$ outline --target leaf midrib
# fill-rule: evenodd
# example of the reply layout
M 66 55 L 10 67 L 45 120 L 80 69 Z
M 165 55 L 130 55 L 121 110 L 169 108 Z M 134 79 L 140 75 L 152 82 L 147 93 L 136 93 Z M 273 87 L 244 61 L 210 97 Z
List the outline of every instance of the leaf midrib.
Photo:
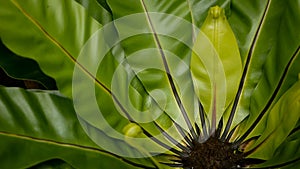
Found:
M 50 144 L 62 147 L 68 148 L 72 148 L 77 149 L 82 151 L 86 151 L 95 152 L 95 153 L 108 155 L 119 159 L 133 166 L 143 168 L 153 168 L 151 167 L 145 166 L 141 164 L 135 163 L 122 157 L 112 153 L 104 150 L 86 146 L 71 143 L 67 143 L 51 140 L 22 135 L 18 134 L 10 133 L 4 131 L 0 131 L 0 135 L 12 138 L 25 140 L 32 141 L 37 143 L 41 143 Z M 76 67 L 76 63 L 82 71 L 87 74 L 87 76 L 94 80 L 97 85 L 101 87 L 104 91 L 108 93 L 118 102 L 116 98 L 112 93 L 109 88 L 104 85 L 101 81 L 94 76 L 83 66 L 77 62 L 75 57 L 73 57 L 71 53 L 65 48 L 64 49 L 63 45 L 48 33 L 46 29 L 42 28 L 44 27 L 28 13 L 21 6 L 16 0 L 10 0 L 13 5 L 36 27 L 43 33 L 45 37 L 49 40 L 63 52 L 67 57 L 67 58 L 73 62 Z
M 25 16 L 42 32 L 45 36 L 48 39 L 58 47 L 68 58 L 74 62 L 76 62 L 76 59 L 71 55 L 69 51 L 68 51 L 54 38 L 43 28 L 41 24 L 37 21 L 28 13 L 24 10 L 18 2 L 15 1 L 17 0 L 11 0 L 11 1 L 15 7 L 17 7 L 20 11 Z
M 249 67 L 252 61 L 252 57 L 256 46 L 258 42 L 258 38 L 261 33 L 263 25 L 265 24 L 266 17 L 270 7 L 271 3 L 272 0 L 268 0 L 267 4 L 262 17 L 259 24 L 251 45 L 246 60 L 243 73 L 242 74 L 242 75 L 237 93 L 235 98 L 234 99 L 233 106 L 231 110 L 230 115 L 223 133 L 221 138 L 222 140 L 229 139 L 228 136 L 227 136 L 232 124 L 234 119 L 234 115 L 236 114 L 237 108 L 241 100 L 241 97 L 244 90 L 245 82 L 246 84 L 246 79 L 248 75 Z
M 63 45 L 58 42 L 54 37 L 52 37 L 50 33 L 48 33 L 46 29 L 44 29 L 42 25 L 37 21 L 28 13 L 26 12 L 16 0 L 11 0 L 11 1 L 15 7 L 16 6 L 20 12 L 34 24 L 45 36 L 48 39 L 64 53 L 67 57 L 68 58 L 73 62 L 75 66 L 78 65 L 78 66 L 83 72 L 87 74 L 87 76 L 91 78 L 91 79 L 96 81 L 94 82 L 108 93 L 111 94 L 111 92 L 109 88 L 107 87 L 87 70 L 86 68 L 76 61 L 76 59 L 67 49 L 63 47 Z
M 11 0 L 11 1 L 21 12 L 21 13 L 29 19 L 45 36 L 48 39 L 56 46 L 73 62 L 75 66 L 78 65 L 81 70 L 89 77 L 93 80 L 95 81 L 95 83 L 111 96 L 116 103 L 119 107 L 125 114 L 127 118 L 130 122 L 134 122 L 134 121 L 125 108 L 111 90 L 107 87 L 98 79 L 83 66 L 79 63 L 77 62 L 75 57 L 73 57 L 71 53 L 66 49 L 53 37 L 48 33 L 46 29 L 44 29 L 42 25 L 37 21 L 28 13 L 26 12 L 16 0 Z M 145 129 L 144 132 L 146 132 Z
M 66 143 L 52 140 L 40 138 L 33 137 L 19 134 L 9 133 L 4 131 L 0 131 L 0 137 L 3 136 L 11 138 L 16 139 L 24 140 L 33 142 L 38 143 L 48 144 L 60 147 L 63 147 L 67 149 L 75 149 L 81 151 L 89 152 L 93 152 L 99 154 L 108 156 L 119 159 L 120 160 L 125 162 L 130 165 L 137 167 L 144 168 L 153 169 L 153 167 L 143 166 L 145 165 L 139 164 L 134 162 L 117 155 L 105 150 L 100 149 L 93 147 L 85 146 L 72 143 Z
M 38 138 L 35 137 L 18 134 L 6 132 L 4 131 L 0 131 L 0 135 L 16 139 L 18 139 L 30 141 L 38 143 L 42 143 L 49 144 L 62 147 L 74 148 L 79 150 L 86 151 L 90 151 L 98 153 L 102 154 L 101 153 L 117 157 L 115 155 L 107 151 L 99 149 L 92 147 L 80 145 L 72 143 L 67 143 L 51 140 L 50 139 Z
M 170 73 L 170 69 L 167 62 L 166 57 L 163 50 L 162 46 L 157 33 L 153 24 L 150 16 L 146 5 L 144 0 L 140 0 L 142 6 L 148 22 L 150 28 L 153 33 L 153 37 L 161 56 L 166 73 L 168 81 L 175 99 L 178 107 L 179 108 L 189 129 L 193 137 L 193 138 L 197 138 L 197 136 L 191 123 L 189 119 L 185 108 L 180 98 L 177 90 L 172 77 Z

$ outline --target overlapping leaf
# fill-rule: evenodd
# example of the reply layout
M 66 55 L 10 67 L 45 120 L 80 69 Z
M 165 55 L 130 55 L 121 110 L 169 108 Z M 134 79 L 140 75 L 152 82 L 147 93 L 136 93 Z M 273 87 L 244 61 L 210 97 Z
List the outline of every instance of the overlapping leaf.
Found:
M 296 16 L 296 11 L 298 11 L 299 2 L 295 1 L 288 1 L 290 2 L 283 4 L 286 5 L 286 10 L 282 11 L 280 15 L 283 19 L 278 22 L 272 22 L 273 24 L 277 24 L 278 32 L 274 32 L 274 36 L 279 33 L 278 38 L 276 42 L 271 42 L 275 45 L 269 51 L 268 53 L 260 52 L 260 46 L 256 47 L 253 55 L 253 59 L 263 57 L 265 54 L 267 58 L 265 64 L 261 70 L 263 71 L 257 84 L 255 89 L 251 95 L 251 105 L 248 109 L 251 110 L 251 114 L 246 122 L 245 120 L 246 126 L 242 132 L 245 132 L 244 137 L 249 134 L 250 134 L 248 138 L 259 135 L 260 131 L 264 131 L 264 122 L 260 121 L 262 117 L 272 105 L 276 103 L 276 102 L 285 91 L 294 83 L 298 80 L 299 64 L 299 47 L 300 43 L 298 35 L 294 29 L 294 24 L 299 25 L 300 23 Z M 258 39 L 258 43 L 266 43 L 265 41 L 267 37 L 263 36 L 259 36 L 263 39 Z M 284 6 L 277 3 L 271 3 L 270 5 L 273 7 L 278 7 L 282 8 Z M 266 31 L 267 27 L 263 27 L 261 31 Z M 249 133 L 256 126 L 255 132 Z M 275 18 L 268 18 L 267 16 L 266 20 Z M 255 75 L 255 73 L 250 71 L 250 73 Z M 293 37 L 298 36 L 298 39 Z
M 300 166 L 299 161 L 300 157 L 299 156 L 300 152 L 299 139 L 299 128 L 297 131 L 293 132 L 291 132 L 289 136 L 287 138 L 276 150 L 273 157 L 264 163 L 259 165 L 256 165 L 257 168 L 269 168 L 271 167 L 276 168 L 280 167 L 284 169 L 292 169 L 297 168 Z
M 295 127 L 299 119 L 300 115 L 300 97 L 299 99 L 300 93 L 300 83 L 297 82 L 279 99 L 277 103 L 273 106 L 265 117 L 266 125 L 264 131 L 261 136 L 250 149 L 252 148 L 254 152 L 249 156 L 255 157 L 261 159 L 267 159 L 271 157 L 274 153 L 276 149 L 275 148 L 279 146 L 286 138 L 289 134 Z
M 70 1 L 32 1 L 28 2 L 11 0 L 13 1 L 1 1 L 1 7 L 5 10 L 1 10 L 1 23 L 7 26 L 0 28 L 1 30 L 0 36 L 4 43 L 9 47 L 17 54 L 35 59 L 36 59 L 44 72 L 56 79 L 60 91 L 67 96 L 71 97 L 71 76 L 74 65 L 74 60 L 79 54 L 81 48 L 88 38 L 97 30 L 102 26 L 90 18 L 89 17 L 84 9 L 77 3 Z M 27 28 L 25 29 L 18 29 L 21 27 Z M 79 20 L 76 16 L 81 16 Z M 15 20 L 15 22 L 11 22 L 11 20 Z
M 84 9 L 78 4 L 72 1 L 16 1 L 1 1 L 1 7 L 6 10 L 1 10 L 1 23 L 5 23 L 7 27 L 1 27 L 1 38 L 6 45 L 11 47 L 14 52 L 20 53 L 24 56 L 36 59 L 44 71 L 55 78 L 57 82 L 59 90 L 65 95 L 72 98 L 72 76 L 74 67 L 76 63 L 75 60 L 84 44 L 91 35 L 101 27 L 101 25 L 89 17 Z M 125 118 L 125 123 L 117 116 L 111 116 L 109 120 L 114 126 L 124 125 L 129 122 Z M 108 97 L 105 103 L 108 107 L 109 111 L 104 111 L 107 113 L 111 112 L 112 108 L 114 108 L 114 103 L 112 102 L 108 103 L 110 99 L 112 101 L 111 95 L 104 95 L 104 97 Z M 94 128 L 90 128 L 90 133 L 97 133 Z M 100 138 L 102 142 L 106 139 L 103 134 Z M 20 31 L 19 27 L 26 27 L 27 29 Z M 110 79 L 110 76 L 100 79 L 105 81 L 105 78 Z M 9 22 L 14 18 L 15 22 Z M 97 88 L 101 91 L 103 88 Z M 80 20 L 75 16 L 79 16 Z M 102 93 L 106 93 L 106 91 L 102 91 Z M 109 64 L 107 67 L 111 67 Z
M 72 1 L 55 1 L 39 2 L 33 1 L 29 2 L 13 1 L 8 1 L 0 4 L 8 10 L 2 11 L 1 16 L 2 22 L 9 25 L 1 29 L 1 37 L 6 45 L 11 46 L 15 53 L 22 53 L 22 55 L 36 59 L 39 63 L 43 70 L 53 76 L 57 80 L 59 90 L 67 96 L 72 97 L 71 89 L 73 71 L 76 63 L 75 60 L 84 44 L 101 25 L 90 18 L 82 8 Z M 108 54 L 100 66 L 99 75 L 97 75 L 96 90 L 96 97 L 99 102 L 101 111 L 110 125 L 103 127 L 103 123 L 99 123 L 98 118 L 92 118 L 94 123 L 90 123 L 91 126 L 87 127 L 89 131 L 93 129 L 93 126 L 98 127 L 105 131 L 109 126 L 113 126 L 114 130 L 122 132 L 123 127 L 130 121 L 120 115 L 116 108 L 110 92 L 111 79 L 119 61 L 114 57 Z M 89 109 L 90 98 L 81 97 L 87 102 L 80 107 L 85 109 L 86 113 Z M 110 143 L 111 139 L 106 140 L 100 135 L 93 138 L 103 143 Z M 94 83 L 94 77 L 88 74 L 84 76 L 88 80 L 82 83 L 90 82 Z M 91 72 L 89 66 L 83 67 L 76 65 L 82 68 L 81 73 L 87 73 Z M 25 32 L 17 32 L 19 24 L 28 28 Z M 70 20 L 68 17 L 80 14 L 83 19 L 74 18 Z M 21 42 L 31 40 L 29 37 L 34 37 L 35 40 L 25 45 Z M 17 18 L 18 22 L 13 23 L 9 22 L 10 18 Z M 25 50 L 33 45 L 38 46 L 31 51 Z M 107 144 L 112 148 L 117 149 L 113 144 Z M 65 10 L 64 7 L 72 7 L 68 10 Z M 29 10 L 32 6 L 36 10 Z M 99 51 L 92 48 L 93 52 Z M 81 81 L 74 85 L 80 85 Z M 65 22 L 69 24 L 58 24 Z M 13 39 L 18 37 L 19 41 Z M 47 11 L 45 14 L 40 11 Z M 60 6 L 59 9 L 53 7 Z M 13 38 L 9 35 L 13 33 Z M 103 76 L 102 71 L 104 71 L 105 76 Z M 42 58 L 41 53 L 45 54 Z M 60 71 L 56 68 L 61 67 Z M 80 34 L 84 36 L 75 36 Z M 72 38 L 64 38 L 66 36 Z M 92 135 L 94 133 L 88 133 Z
M 117 168 L 137 168 L 126 163 L 117 156 L 103 150 L 90 140 L 79 123 L 71 101 L 68 99 L 51 93 L 39 92 L 31 92 L 16 88 L 10 88 L 0 87 L 0 109 L 1 113 L 0 120 L 0 143 L 1 168 L 5 169 L 14 168 L 25 168 L 50 159 L 57 158 L 61 159 L 65 161 L 75 168 L 93 168 L 97 167 L 102 168 L 108 168 L 112 167 Z M 122 141 L 118 144 L 122 149 Z
M 48 76 L 43 73 L 40 69 L 37 63 L 33 60 L 28 59 L 18 56 L 5 47 L 1 41 L 0 48 L 0 66 L 11 76 L 18 79 L 26 79 L 33 80 L 37 81 L 45 86 L 45 88 L 50 89 L 56 89 L 56 84 L 54 80 Z M 18 69 L 15 68 L 18 67 Z

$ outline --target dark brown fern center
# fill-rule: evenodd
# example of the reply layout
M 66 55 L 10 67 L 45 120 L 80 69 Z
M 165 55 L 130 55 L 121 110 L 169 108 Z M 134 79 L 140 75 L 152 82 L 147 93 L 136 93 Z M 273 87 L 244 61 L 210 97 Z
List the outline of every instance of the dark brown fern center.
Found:
M 242 153 L 237 150 L 233 148 L 233 144 L 231 143 L 221 141 L 221 140 L 214 136 L 210 136 L 205 142 L 201 143 L 199 141 L 193 140 L 193 147 L 189 149 L 191 151 L 189 152 L 183 152 L 184 155 L 181 157 L 182 165 L 183 163 L 183 168 L 192 169 L 229 169 L 240 168 L 242 165 L 244 157 Z
M 248 159 L 246 155 L 250 155 L 242 151 L 241 148 L 248 144 L 247 142 L 237 142 L 235 141 L 231 143 L 229 138 L 224 139 L 221 135 L 222 125 L 222 121 L 216 130 L 207 129 L 206 127 L 202 128 L 204 132 L 202 134 L 199 129 L 196 123 L 196 130 L 192 129 L 190 131 L 185 138 L 186 141 L 183 149 L 180 145 L 181 151 L 177 152 L 175 150 L 176 158 L 178 159 L 170 160 L 174 162 L 166 164 L 172 167 L 179 167 L 185 169 L 234 169 L 243 168 L 256 163 L 262 162 L 255 159 Z

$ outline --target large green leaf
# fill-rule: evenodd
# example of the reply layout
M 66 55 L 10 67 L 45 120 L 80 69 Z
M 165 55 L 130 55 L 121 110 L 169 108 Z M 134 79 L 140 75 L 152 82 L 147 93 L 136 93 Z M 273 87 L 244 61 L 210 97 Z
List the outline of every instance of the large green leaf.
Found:
M 255 86 L 255 89 L 251 93 L 251 100 L 249 100 L 250 106 L 248 109 L 251 111 L 250 115 L 245 122 L 247 126 L 242 130 L 245 134 L 242 136 L 245 140 L 245 137 L 251 138 L 250 137 L 259 135 L 261 130 L 264 130 L 265 125 L 262 118 L 269 108 L 276 103 L 276 102 L 287 89 L 298 80 L 299 64 L 300 63 L 299 54 L 300 37 L 295 28 L 295 25 L 300 25 L 297 13 L 300 1 L 287 1 L 284 6 L 279 3 L 270 3 L 270 9 L 285 8 L 285 10 L 281 11 L 280 15 L 278 14 L 281 18 L 278 22 L 271 22 L 274 27 L 278 27 L 277 32 L 275 32 L 273 36 L 277 33 L 276 37 L 279 38 L 274 42 L 269 42 L 273 44 L 268 53 L 259 52 L 261 47 L 261 46 L 254 48 L 256 49 L 253 53 L 253 59 L 257 60 L 265 55 L 267 57 L 265 63 L 261 69 L 259 74 L 261 74 L 260 78 Z M 267 33 L 260 37 L 257 43 L 267 43 L 265 37 Z M 271 24 L 261 28 L 263 32 L 267 30 Z M 273 19 L 277 17 L 266 17 L 266 20 Z M 256 126 L 256 131 L 251 134 L 250 133 Z M 252 75 L 257 73 L 251 72 Z M 252 84 L 255 80 L 253 78 Z
M 18 78 L 36 80 L 42 83 L 49 89 L 55 89 L 55 82 L 50 78 L 44 75 L 43 74 L 43 73 L 39 71 L 39 69 L 34 61 L 27 60 L 20 57 L 18 57 L 10 51 L 1 43 L 1 63 L 4 68 L 10 75 L 16 77 L 14 78 Z M 102 5 L 106 6 L 102 3 L 99 3 L 95 0 L 78 0 L 77 2 L 81 4 L 88 9 L 88 13 L 99 22 L 103 24 L 111 21 L 111 17 L 110 13 L 105 10 L 102 6 Z M 18 67 L 18 69 L 13 69 L 11 64 L 14 63 L 14 66 Z
M 129 161 L 105 151 L 100 148 L 94 143 L 90 139 L 82 128 L 78 120 L 71 101 L 69 99 L 50 93 L 38 92 L 30 92 L 22 89 L 1 87 L 0 90 L 0 138 L 0 145 L 1 168 L 5 169 L 14 168 L 26 168 L 47 160 L 57 158 L 65 161 L 75 168 L 136 168 L 123 161 Z M 116 146 L 121 149 L 123 143 L 119 142 Z M 144 165 L 147 163 L 144 160 Z
M 1 1 L 1 23 L 7 26 L 1 26 L 0 31 L 0 35 L 3 42 L 5 44 L 15 53 L 19 55 L 29 57 L 35 59 L 39 64 L 44 72 L 52 77 L 54 77 L 61 92 L 71 98 L 71 92 L 72 72 L 74 65 L 75 59 L 79 54 L 81 48 L 90 36 L 102 26 L 99 23 L 89 18 L 86 11 L 78 4 L 70 0 L 64 1 L 13 1 Z M 18 29 L 21 27 L 26 28 L 27 29 Z M 16 22 L 11 22 L 12 19 Z
M 231 129 L 244 119 L 244 118 L 250 114 L 249 108 L 251 95 L 257 84 L 263 70 L 262 68 L 267 54 L 275 41 L 276 34 L 276 30 L 272 29 L 277 25 L 279 21 L 278 17 L 280 17 L 282 13 L 283 9 L 270 8 L 270 4 L 281 6 L 279 2 L 264 0 L 257 0 L 255 1 L 247 1 L 243 2 L 239 1 L 232 1 L 231 8 L 231 14 L 228 20 L 237 38 L 242 60 L 244 65 L 243 70 L 243 75 L 239 85 L 239 90 L 235 98 L 233 107 L 231 111 L 229 119 L 226 125 L 225 131 L 222 137 L 224 138 L 230 129 Z
M 268 106 L 268 102 L 273 99 L 275 101 L 288 89 L 287 85 L 285 88 L 281 88 L 282 82 L 283 80 L 297 82 L 297 77 L 286 79 L 288 73 L 298 73 L 300 69 L 296 70 L 293 70 L 293 72 L 288 72 L 293 65 L 297 65 L 300 63 L 298 58 L 299 56 L 300 36 L 297 31 L 294 27 L 300 26 L 300 21 L 298 15 L 300 0 L 296 1 L 289 1 L 285 2 L 286 8 L 283 12 L 281 18 L 281 22 L 278 23 L 277 37 L 276 42 L 270 51 L 267 56 L 266 62 L 263 68 L 264 69 L 263 74 L 258 82 L 256 88 L 253 92 L 251 100 L 252 103 L 250 108 L 251 112 L 261 112 L 264 108 Z M 280 89 L 281 95 L 276 95 L 276 99 L 272 98 L 273 93 L 278 93 Z M 273 5 L 278 8 L 284 8 L 277 4 Z M 291 82 L 288 83 L 291 84 Z

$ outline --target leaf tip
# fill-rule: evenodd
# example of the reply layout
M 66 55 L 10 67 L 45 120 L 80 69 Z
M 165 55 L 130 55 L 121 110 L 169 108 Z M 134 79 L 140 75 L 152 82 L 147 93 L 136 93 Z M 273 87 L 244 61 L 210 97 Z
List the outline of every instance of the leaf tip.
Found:
M 224 16 L 225 14 L 224 10 L 220 7 L 218 6 L 213 6 L 215 7 L 211 7 L 209 11 L 209 13 L 212 17 L 213 19 L 217 19 L 221 16 Z

